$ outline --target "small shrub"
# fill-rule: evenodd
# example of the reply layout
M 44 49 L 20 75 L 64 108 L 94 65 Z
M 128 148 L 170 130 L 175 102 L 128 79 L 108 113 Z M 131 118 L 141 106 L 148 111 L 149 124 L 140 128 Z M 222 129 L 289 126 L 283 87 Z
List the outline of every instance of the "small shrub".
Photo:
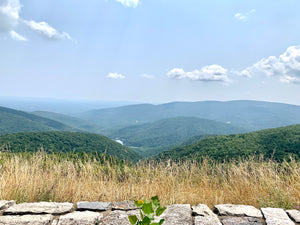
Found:
M 140 207 L 140 212 L 141 220 L 139 220 L 137 216 L 133 215 L 128 216 L 129 220 L 129 222 L 133 225 L 159 225 L 163 224 L 164 220 L 165 219 L 162 219 L 157 223 L 151 221 L 154 221 L 154 216 L 160 216 L 166 209 L 166 207 L 161 207 L 160 205 L 160 201 L 158 197 L 159 196 L 155 196 L 153 197 L 152 197 L 150 202 L 147 200 L 143 201 L 143 200 L 134 201 L 135 205 L 138 207 Z

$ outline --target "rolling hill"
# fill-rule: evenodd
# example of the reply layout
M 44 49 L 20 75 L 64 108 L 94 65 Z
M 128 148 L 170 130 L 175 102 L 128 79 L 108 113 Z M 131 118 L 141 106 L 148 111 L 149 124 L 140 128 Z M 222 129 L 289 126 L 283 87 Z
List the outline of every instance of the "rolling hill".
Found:
M 63 114 L 45 111 L 35 111 L 30 113 L 32 114 L 46 118 L 57 121 L 61 123 L 65 124 L 76 129 L 78 129 L 78 131 L 87 132 L 97 133 L 97 127 L 90 123 L 82 119 L 75 117 Z
M 121 159 L 132 160 L 137 160 L 141 157 L 137 153 L 130 149 L 104 136 L 94 134 L 74 132 L 50 131 L 48 132 L 26 132 L 13 134 L 1 135 L 0 138 L 0 150 L 15 152 L 21 152 L 26 151 L 33 152 L 42 149 L 48 152 L 92 152 L 105 153 L 108 155 L 115 156 Z
M 21 111 L 3 107 L 0 107 L 0 135 L 2 134 L 6 134 L 19 132 L 42 131 L 51 131 L 58 130 L 71 131 L 75 131 L 75 129 L 60 122 L 35 115 Z
M 228 123 L 234 126 L 243 128 L 248 131 L 253 131 L 257 130 L 291 125 L 300 123 L 300 106 L 278 103 L 255 101 L 230 101 L 226 102 L 212 101 L 204 101 L 202 102 L 175 102 L 159 105 L 143 104 L 89 111 L 78 115 L 78 117 L 89 121 L 103 128 L 122 128 L 129 126 L 152 122 L 162 119 L 176 117 L 194 117 Z
M 200 141 L 190 145 L 179 147 L 163 152 L 156 157 L 156 159 L 164 160 L 169 158 L 175 160 L 179 159 L 183 160 L 188 159 L 195 160 L 207 156 L 213 159 L 222 161 L 228 159 L 235 159 L 252 155 L 264 155 L 265 158 L 270 158 L 281 161 L 285 158 L 292 156 L 299 160 L 300 156 L 300 124 L 290 126 L 263 130 L 249 133 L 232 135 L 226 135 L 211 137 L 201 140 Z
M 142 152 L 148 156 L 151 156 L 157 154 L 162 151 L 174 146 L 196 135 L 213 134 L 230 134 L 246 132 L 243 129 L 232 126 L 232 125 L 220 122 L 192 117 L 176 117 L 174 118 L 169 118 L 160 120 L 150 123 L 143 124 L 134 126 L 126 127 L 113 132 L 110 136 L 112 138 L 117 138 L 122 140 L 126 146 L 134 147 L 140 149 L 145 149 Z

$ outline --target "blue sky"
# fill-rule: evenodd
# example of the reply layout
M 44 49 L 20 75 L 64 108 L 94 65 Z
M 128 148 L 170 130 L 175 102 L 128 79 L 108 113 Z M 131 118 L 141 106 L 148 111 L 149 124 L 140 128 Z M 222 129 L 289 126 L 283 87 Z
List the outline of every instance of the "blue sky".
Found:
M 243 0 L 219 0 L 210 1 L 188 0 L 85 0 L 0 0 L 0 96 L 41 97 L 65 99 L 148 102 L 157 103 L 176 101 L 228 100 L 247 99 L 282 102 L 300 105 L 300 0 Z

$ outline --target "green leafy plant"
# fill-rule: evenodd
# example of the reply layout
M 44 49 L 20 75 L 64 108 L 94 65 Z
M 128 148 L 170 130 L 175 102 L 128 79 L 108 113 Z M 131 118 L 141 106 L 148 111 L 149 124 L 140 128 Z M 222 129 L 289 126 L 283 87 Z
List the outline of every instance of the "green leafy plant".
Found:
M 151 221 L 154 221 L 154 216 L 160 216 L 166 209 L 166 207 L 161 207 L 159 198 L 157 197 L 159 196 L 156 196 L 152 197 L 150 202 L 147 200 L 143 201 L 143 200 L 134 201 L 135 205 L 140 208 L 140 213 L 141 219 L 140 221 L 136 215 L 132 215 L 128 216 L 129 220 L 129 222 L 133 225 L 159 225 L 163 224 L 164 220 L 165 219 L 162 219 L 157 223 Z

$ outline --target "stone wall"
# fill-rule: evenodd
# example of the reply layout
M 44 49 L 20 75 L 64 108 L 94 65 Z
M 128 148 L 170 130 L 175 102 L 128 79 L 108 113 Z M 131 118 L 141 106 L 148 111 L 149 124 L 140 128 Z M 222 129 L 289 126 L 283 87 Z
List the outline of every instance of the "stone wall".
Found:
M 0 225 L 30 225 L 96 225 L 131 225 L 128 221 L 128 215 L 137 215 L 139 218 L 139 209 L 133 203 L 128 201 L 122 202 L 78 202 L 77 204 L 67 203 L 42 202 L 34 203 L 25 203 L 17 204 L 13 201 L 0 200 Z M 260 210 L 252 206 L 225 204 L 214 206 L 213 212 L 207 205 L 200 204 L 192 207 L 188 204 L 177 204 L 168 206 L 165 212 L 158 218 L 157 222 L 162 218 L 166 219 L 163 225 L 291 225 L 300 224 L 300 211 L 296 210 L 285 210 L 278 208 L 263 208 Z

